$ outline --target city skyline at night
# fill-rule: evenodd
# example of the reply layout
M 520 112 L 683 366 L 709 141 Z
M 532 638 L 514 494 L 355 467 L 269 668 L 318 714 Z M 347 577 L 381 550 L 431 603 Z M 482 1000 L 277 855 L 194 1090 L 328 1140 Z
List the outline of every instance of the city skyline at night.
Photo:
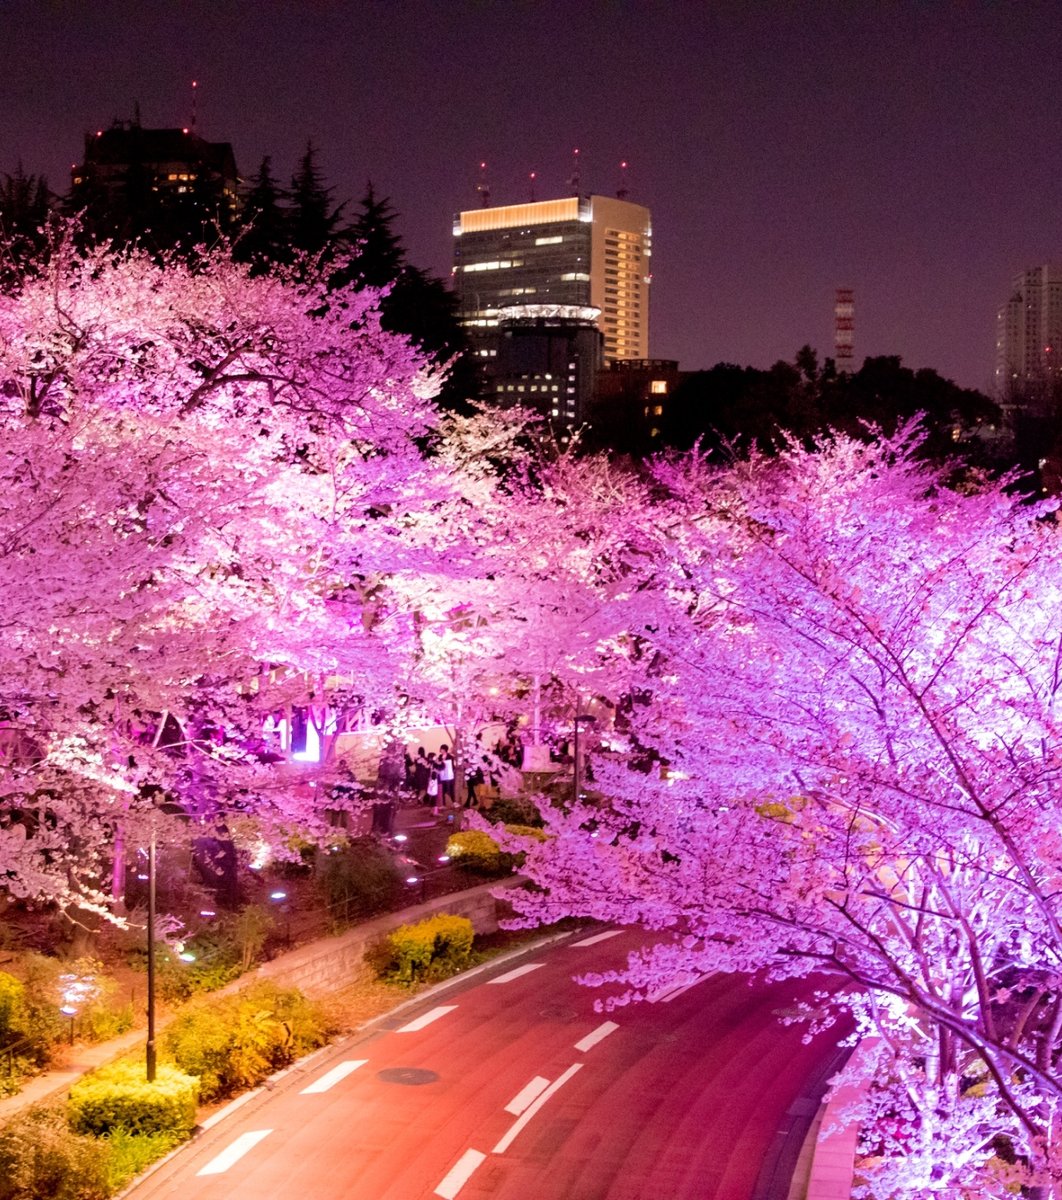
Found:
M 525 202 L 533 169 L 539 196 L 565 195 L 573 147 L 581 150 L 582 191 L 611 195 L 621 186 L 619 162 L 629 159 L 629 198 L 654 214 L 653 356 L 678 359 L 691 370 L 725 360 L 763 367 L 807 344 L 832 352 L 834 289 L 852 286 L 859 299 L 854 355 L 899 354 L 911 367 L 932 366 L 966 386 L 989 388 L 994 365 L 995 313 L 1017 271 L 1058 258 L 1060 190 L 1050 153 L 1060 133 L 1049 68 L 1062 38 L 1062 14 L 1052 6 L 929 8 L 906 3 L 881 12 L 829 3 L 755 6 L 413 3 L 371 6 L 267 0 L 255 9 L 195 2 L 136 10 L 112 0 L 90 7 L 15 1 L 5 6 L 4 114 L 0 121 L 0 170 L 44 173 L 55 190 L 65 190 L 85 132 L 140 113 L 146 127 L 185 125 L 192 117 L 191 80 L 198 79 L 197 129 L 205 139 L 231 141 L 244 178 L 270 153 L 278 179 L 286 182 L 311 138 L 337 201 L 361 196 L 368 181 L 393 200 L 411 260 L 443 277 L 450 272 L 451 215 L 476 205 L 480 162 L 486 161 L 492 204 Z

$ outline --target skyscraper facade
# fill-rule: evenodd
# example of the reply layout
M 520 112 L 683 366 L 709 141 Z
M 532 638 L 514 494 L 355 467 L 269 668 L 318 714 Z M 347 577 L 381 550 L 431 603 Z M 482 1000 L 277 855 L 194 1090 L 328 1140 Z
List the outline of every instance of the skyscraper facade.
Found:
M 605 362 L 648 358 L 651 225 L 649 209 L 625 200 L 592 195 L 469 210 L 458 214 L 454 223 L 454 290 L 458 298 L 459 313 L 478 357 L 488 366 L 498 349 L 500 311 L 522 305 L 596 308 Z
M 997 398 L 1005 404 L 1041 404 L 1058 398 L 1062 388 L 1062 266 L 1049 264 L 1028 269 L 1014 278 L 1010 296 L 997 312 L 997 324 L 995 384 Z

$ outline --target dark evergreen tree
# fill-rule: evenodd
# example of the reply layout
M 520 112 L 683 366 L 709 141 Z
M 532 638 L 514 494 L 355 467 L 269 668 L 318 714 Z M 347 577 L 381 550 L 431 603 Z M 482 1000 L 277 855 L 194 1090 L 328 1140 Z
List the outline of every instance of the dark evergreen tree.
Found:
M 295 251 L 321 258 L 325 262 L 332 261 L 340 250 L 345 237 L 338 231 L 342 210 L 346 205 L 333 206 L 331 197 L 333 189 L 325 185 L 317 163 L 317 150 L 311 140 L 292 178 L 288 219 L 290 242 Z
M 14 174 L 5 174 L 0 182 L 0 281 L 7 283 L 27 271 L 43 252 L 47 243 L 47 224 L 53 208 L 54 199 L 43 176 L 27 175 L 20 161 Z
M 337 264 L 331 278 L 334 285 L 354 283 L 359 286 L 388 289 L 380 307 L 383 328 L 406 335 L 436 362 L 450 364 L 439 400 L 444 407 L 458 411 L 466 410 L 469 402 L 477 393 L 477 382 L 464 331 L 458 319 L 456 299 L 444 281 L 408 264 L 401 239 L 393 227 L 399 216 L 388 198 L 378 198 L 370 181 L 347 236 L 349 247 L 345 260 Z
M 272 174 L 270 156 L 265 156 L 256 175 L 252 177 L 237 223 L 236 236 L 234 240 L 234 257 L 239 261 L 252 264 L 255 273 L 265 272 L 271 265 L 290 261 L 291 253 L 287 216 L 282 206 L 283 195 Z

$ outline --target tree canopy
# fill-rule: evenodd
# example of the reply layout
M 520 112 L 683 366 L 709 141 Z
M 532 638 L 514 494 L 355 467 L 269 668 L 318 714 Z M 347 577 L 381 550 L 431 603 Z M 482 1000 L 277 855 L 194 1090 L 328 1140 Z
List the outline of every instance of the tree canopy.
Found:
M 595 757 L 595 793 L 578 804 L 547 810 L 548 841 L 530 849 L 525 869 L 538 887 L 514 900 L 535 921 L 573 913 L 660 930 L 660 943 L 599 983 L 626 985 L 628 997 L 645 996 L 669 982 L 721 970 L 815 977 L 822 987 L 816 1022 L 848 1010 L 875 1047 L 869 1059 L 875 1082 L 861 1103 L 868 1145 L 880 1151 L 866 1196 L 1005 1196 L 1014 1177 L 1041 1181 L 1059 1178 L 1062 916 L 1059 881 L 1059 550 L 1057 525 L 998 486 L 951 490 L 940 470 L 921 462 L 919 437 L 905 427 L 866 443 L 844 436 L 719 468 L 696 456 L 658 465 L 653 503 L 622 502 L 632 573 L 611 645 L 642 680 L 634 696 L 636 737 Z

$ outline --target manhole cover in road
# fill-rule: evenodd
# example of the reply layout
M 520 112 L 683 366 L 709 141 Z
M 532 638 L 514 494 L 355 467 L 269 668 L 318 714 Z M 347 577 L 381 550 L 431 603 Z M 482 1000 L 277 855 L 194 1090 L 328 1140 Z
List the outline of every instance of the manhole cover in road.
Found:
M 427 1069 L 409 1068 L 392 1068 L 380 1070 L 376 1077 L 382 1081 L 412 1086 L 426 1084 L 436 1081 L 439 1077 L 437 1073 Z
M 548 1020 L 561 1021 L 573 1020 L 577 1015 L 576 1011 L 559 1005 L 554 1006 L 550 1006 L 540 1011 L 540 1016 Z

